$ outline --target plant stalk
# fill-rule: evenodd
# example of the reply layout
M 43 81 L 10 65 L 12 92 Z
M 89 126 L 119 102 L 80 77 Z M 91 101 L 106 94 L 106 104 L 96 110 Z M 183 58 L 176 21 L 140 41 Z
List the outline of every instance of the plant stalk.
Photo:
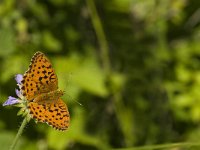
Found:
M 27 118 L 25 117 L 21 125 L 15 138 L 10 148 L 10 150 L 14 150 L 15 147 L 19 139 L 19 138 L 23 132 L 23 130 L 25 127 L 27 123 Z

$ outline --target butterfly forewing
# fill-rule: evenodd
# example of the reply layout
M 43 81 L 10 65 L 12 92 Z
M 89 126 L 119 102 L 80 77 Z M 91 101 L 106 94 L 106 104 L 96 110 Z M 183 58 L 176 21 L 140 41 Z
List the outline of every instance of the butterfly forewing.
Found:
M 58 89 L 58 82 L 57 77 L 53 68 L 50 62 L 46 56 L 42 53 L 41 52 L 37 52 L 32 58 L 30 63 L 29 68 L 26 72 L 23 77 L 21 89 L 23 96 L 25 96 L 27 100 L 32 100 L 38 95 L 42 93 L 46 93 L 51 91 L 54 90 Z

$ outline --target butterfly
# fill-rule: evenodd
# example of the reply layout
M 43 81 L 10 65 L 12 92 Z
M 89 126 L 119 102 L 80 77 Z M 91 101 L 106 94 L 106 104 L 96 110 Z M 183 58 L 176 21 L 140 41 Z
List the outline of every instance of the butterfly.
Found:
M 59 130 L 65 130 L 69 127 L 70 117 L 68 109 L 66 105 L 62 99 L 60 98 L 64 93 L 64 91 L 58 89 L 58 79 L 52 66 L 49 60 L 43 53 L 38 51 L 34 55 L 31 60 L 31 62 L 28 69 L 23 76 L 23 78 L 21 82 L 21 91 L 22 95 L 26 98 L 27 102 L 27 108 L 31 118 L 33 118 L 38 122 L 43 122 L 48 124 L 54 128 L 58 129 Z

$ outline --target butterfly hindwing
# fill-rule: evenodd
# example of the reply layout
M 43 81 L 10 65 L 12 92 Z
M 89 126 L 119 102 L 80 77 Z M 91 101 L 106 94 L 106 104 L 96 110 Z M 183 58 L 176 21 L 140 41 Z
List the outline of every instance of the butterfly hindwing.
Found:
M 40 104 L 35 102 L 31 102 L 28 104 L 29 110 L 30 108 L 30 114 L 33 116 L 31 117 L 37 120 L 35 121 L 41 122 L 45 122 L 55 128 L 59 130 L 65 130 L 68 128 L 69 124 L 70 118 L 69 114 L 68 109 L 65 103 L 59 98 L 58 100 L 52 103 L 47 105 L 46 103 L 42 104 L 40 102 Z

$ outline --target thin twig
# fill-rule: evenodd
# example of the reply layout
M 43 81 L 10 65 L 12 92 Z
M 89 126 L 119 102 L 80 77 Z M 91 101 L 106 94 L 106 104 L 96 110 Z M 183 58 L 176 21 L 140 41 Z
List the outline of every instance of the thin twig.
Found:
M 88 10 L 90 11 L 90 15 L 93 25 L 95 31 L 97 36 L 101 52 L 101 56 L 103 67 L 104 68 L 107 75 L 109 75 L 110 71 L 110 66 L 109 53 L 109 49 L 105 34 L 103 28 L 101 21 L 97 12 L 96 7 L 93 0 L 86 0 L 87 2 Z

